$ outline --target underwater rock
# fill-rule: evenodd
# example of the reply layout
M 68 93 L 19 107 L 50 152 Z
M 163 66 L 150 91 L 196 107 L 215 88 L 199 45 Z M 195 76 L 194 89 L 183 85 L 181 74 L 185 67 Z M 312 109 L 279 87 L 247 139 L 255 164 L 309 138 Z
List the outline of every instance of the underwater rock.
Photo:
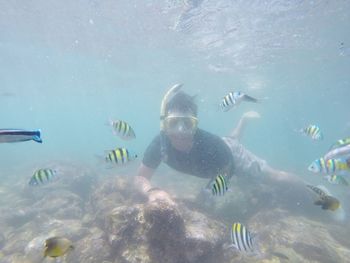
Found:
M 4 235 L 1 233 L 0 234 L 0 250 L 4 245 L 6 240 Z
M 182 214 L 184 215 L 186 230 L 185 244 L 184 248 L 185 257 L 187 262 L 199 262 L 204 263 L 219 262 L 223 262 L 222 246 L 225 240 L 227 240 L 228 234 L 227 236 L 228 229 L 221 223 L 217 221 L 210 219 L 203 214 L 195 211 L 191 211 L 184 207 L 182 207 Z
M 144 218 L 144 210 L 143 205 L 136 205 L 132 206 L 123 206 L 117 207 L 111 211 L 110 215 L 107 216 L 105 222 L 105 229 L 108 234 L 108 241 L 113 251 L 114 257 L 116 257 L 116 262 L 131 263 L 138 262 L 151 263 L 148 254 L 148 246 L 145 234 L 147 224 Z
M 25 256 L 18 253 L 14 253 L 16 254 L 9 255 L 2 258 L 0 256 L 1 263 L 37 263 L 42 262 L 42 260 L 38 261 L 34 261 L 30 259 L 29 259 Z
M 82 262 L 87 263 L 104 262 L 108 262 L 108 260 L 111 260 L 111 252 L 112 252 L 111 248 L 106 240 L 106 236 L 104 232 L 100 229 L 96 227 L 90 228 L 90 233 L 85 237 L 74 243 L 75 249 L 67 255 L 67 262 Z
M 6 235 L 6 242 L 3 247 L 1 251 L 3 254 L 8 255 L 15 253 L 19 251 L 24 251 L 29 241 L 36 237 L 38 232 L 39 232 L 39 227 L 37 222 L 36 221 L 32 221 L 18 228 L 14 228 L 11 230 L 7 230 L 9 231 Z
M 116 206 L 121 205 L 126 203 L 122 195 L 116 190 L 115 186 L 111 180 L 108 180 L 98 187 L 92 194 L 90 198 L 89 206 L 88 211 L 96 219 L 94 220 L 99 226 L 103 226 L 105 221 L 105 217 L 110 214 L 110 213 Z
M 333 238 L 327 226 L 319 222 L 311 220 L 301 216 L 296 216 L 286 211 L 278 209 L 262 211 L 249 220 L 248 226 L 251 232 L 257 235 L 261 250 L 272 257 L 272 253 L 282 251 L 288 256 L 291 262 L 326 262 L 330 263 L 337 262 L 347 262 L 350 253 L 350 249 L 342 245 Z
M 78 195 L 84 200 L 88 200 L 89 197 L 92 191 L 97 183 L 97 178 L 98 180 L 97 174 L 89 170 L 81 171 L 74 173 L 74 176 L 64 176 L 61 181 L 67 185 L 67 189 L 74 193 Z
M 56 191 L 50 192 L 43 196 L 29 208 L 33 211 L 36 211 L 36 213 L 44 213 L 58 219 L 79 219 L 82 217 L 83 213 L 84 204 L 82 199 L 77 195 L 69 191 L 61 189 L 56 189 Z
M 125 205 L 116 207 L 105 217 L 104 228 L 106 233 L 108 233 L 108 241 L 112 249 L 115 260 L 115 263 L 188 263 L 199 263 L 223 262 L 221 257 L 223 240 L 227 238 L 225 227 L 220 223 L 198 212 L 190 210 L 181 204 L 177 204 L 163 200 L 158 200 L 144 204 Z
M 58 236 L 62 236 L 69 239 L 73 242 L 82 238 L 89 234 L 89 229 L 85 227 L 83 227 L 81 221 L 79 220 L 64 220 L 52 219 L 44 223 L 41 232 L 47 233 L 49 237 Z
M 31 209 L 32 208 L 24 208 L 22 209 L 17 209 L 5 210 L 1 211 L 1 215 L 3 215 L 3 219 L 6 224 L 12 227 L 13 227 L 17 228 L 34 219 L 37 214 L 37 212 L 36 211 Z
M 49 235 L 43 235 L 36 237 L 29 242 L 25 248 L 24 252 L 25 254 L 25 258 L 32 261 L 33 262 L 41 262 L 43 259 L 43 254 L 45 242 L 46 239 L 49 238 Z
M 149 252 L 152 262 L 160 262 L 169 263 L 186 262 L 184 252 L 186 236 L 185 225 L 184 221 L 177 206 L 167 200 L 157 200 L 147 204 L 145 207 L 145 211 L 144 216 L 147 223 L 147 231 L 146 235 L 149 243 Z

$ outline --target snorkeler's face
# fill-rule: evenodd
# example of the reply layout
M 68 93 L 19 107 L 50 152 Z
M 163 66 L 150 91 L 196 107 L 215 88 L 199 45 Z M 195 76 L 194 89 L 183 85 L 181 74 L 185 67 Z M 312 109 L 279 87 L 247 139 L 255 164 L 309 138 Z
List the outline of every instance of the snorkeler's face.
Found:
M 176 112 L 172 112 L 168 114 L 168 115 L 164 120 L 164 125 L 166 134 L 170 136 L 181 137 L 193 137 L 196 131 L 198 122 L 198 119 L 191 114 L 187 113 Z

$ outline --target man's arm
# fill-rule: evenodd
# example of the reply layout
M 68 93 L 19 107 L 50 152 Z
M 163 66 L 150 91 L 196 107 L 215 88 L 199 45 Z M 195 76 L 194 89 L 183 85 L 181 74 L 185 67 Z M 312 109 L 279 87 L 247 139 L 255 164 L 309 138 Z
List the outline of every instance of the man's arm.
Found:
M 134 182 L 135 187 L 139 192 L 148 197 L 148 202 L 157 202 L 161 200 L 167 202 L 168 204 L 175 205 L 175 203 L 172 199 L 169 194 L 164 191 L 160 189 L 157 189 L 157 191 L 151 191 L 149 190 L 153 189 L 151 185 L 150 180 L 153 175 L 155 171 L 155 169 L 150 168 L 143 164 L 140 165 L 137 176 L 136 177 L 135 175 Z
M 145 195 L 147 195 L 147 193 L 152 187 L 150 181 L 155 171 L 154 169 L 148 167 L 142 163 L 139 168 L 134 180 L 135 188 L 141 193 Z

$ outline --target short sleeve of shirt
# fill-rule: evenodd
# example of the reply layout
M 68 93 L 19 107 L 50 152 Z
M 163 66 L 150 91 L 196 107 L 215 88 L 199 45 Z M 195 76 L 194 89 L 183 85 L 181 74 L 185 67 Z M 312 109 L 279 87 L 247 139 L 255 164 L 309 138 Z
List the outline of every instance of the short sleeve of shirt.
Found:
M 146 166 L 153 169 L 156 169 L 159 165 L 161 161 L 161 149 L 160 151 L 161 146 L 160 135 L 157 135 L 149 145 L 146 150 L 144 154 L 142 163 Z

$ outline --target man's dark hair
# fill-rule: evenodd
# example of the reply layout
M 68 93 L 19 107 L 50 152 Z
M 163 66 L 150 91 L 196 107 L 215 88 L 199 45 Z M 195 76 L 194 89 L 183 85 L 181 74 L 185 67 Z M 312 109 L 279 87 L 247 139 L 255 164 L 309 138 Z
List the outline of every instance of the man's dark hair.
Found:
M 197 116 L 198 111 L 197 106 L 195 102 L 195 96 L 191 96 L 182 91 L 179 91 L 179 92 L 175 94 L 173 98 L 167 103 L 166 108 L 166 114 L 168 114 L 170 110 L 171 111 L 177 111 L 185 113 L 189 113 L 189 112 L 195 116 Z

